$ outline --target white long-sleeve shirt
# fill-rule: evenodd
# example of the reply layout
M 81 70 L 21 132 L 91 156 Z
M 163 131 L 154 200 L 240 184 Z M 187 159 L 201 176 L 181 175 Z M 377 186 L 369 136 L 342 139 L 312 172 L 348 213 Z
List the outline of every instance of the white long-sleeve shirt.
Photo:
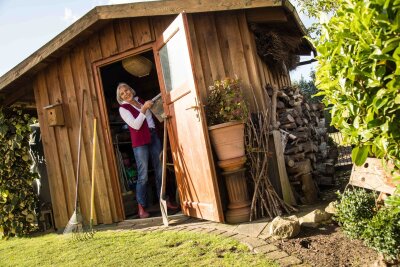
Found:
M 139 115 L 135 119 L 134 117 L 130 111 L 122 107 L 119 108 L 119 112 L 121 117 L 125 122 L 127 124 L 131 127 L 136 130 L 139 130 L 143 124 L 144 120 L 146 119 L 149 128 L 155 128 L 155 124 L 153 118 L 152 119 L 152 114 L 150 110 L 146 110 L 145 114 L 142 113 L 140 109 L 129 103 L 124 101 L 123 104 L 129 104 L 137 110 L 139 111 Z M 139 103 L 141 104 L 142 103 L 138 102 L 138 97 L 133 98 Z

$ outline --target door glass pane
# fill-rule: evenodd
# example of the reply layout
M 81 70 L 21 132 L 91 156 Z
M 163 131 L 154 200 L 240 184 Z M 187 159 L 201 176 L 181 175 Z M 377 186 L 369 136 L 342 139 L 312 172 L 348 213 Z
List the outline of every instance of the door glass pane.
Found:
M 165 83 L 167 93 L 168 92 L 180 87 L 186 82 L 188 77 L 191 77 L 191 67 L 189 55 L 185 37 L 183 30 L 179 30 L 160 50 L 159 52 L 163 76 Z

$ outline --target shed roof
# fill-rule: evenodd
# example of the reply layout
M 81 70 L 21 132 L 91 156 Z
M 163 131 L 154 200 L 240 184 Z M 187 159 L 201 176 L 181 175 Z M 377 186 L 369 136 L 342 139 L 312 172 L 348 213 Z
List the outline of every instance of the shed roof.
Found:
M 293 6 L 286 0 L 221 0 L 217 1 L 213 0 L 165 0 L 163 1 L 144 2 L 103 6 L 98 6 L 94 8 L 70 26 L 28 57 L 5 74 L 0 77 L 0 94 L 4 94 L 8 92 L 13 92 L 11 100 L 9 96 L 7 102 L 11 103 L 26 94 L 26 88 L 31 86 L 29 81 L 35 74 L 64 53 L 69 50 L 78 42 L 87 37 L 113 19 L 139 17 L 149 17 L 154 16 L 178 14 L 182 12 L 191 13 L 208 12 L 270 7 L 281 7 L 291 14 L 297 27 L 297 29 L 301 34 L 306 35 L 306 30 Z M 310 44 L 310 51 L 314 49 Z

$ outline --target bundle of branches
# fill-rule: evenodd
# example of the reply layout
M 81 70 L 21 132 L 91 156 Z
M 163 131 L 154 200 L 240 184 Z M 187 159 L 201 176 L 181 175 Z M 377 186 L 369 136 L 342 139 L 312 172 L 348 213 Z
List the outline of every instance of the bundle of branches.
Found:
M 294 208 L 283 201 L 276 192 L 269 179 L 268 172 L 268 165 L 270 154 L 268 150 L 269 130 L 269 118 L 267 110 L 251 115 L 246 125 L 246 132 L 245 136 L 246 148 L 246 155 L 248 159 L 249 169 L 254 185 L 254 192 L 252 200 L 251 209 L 250 221 L 263 217 L 273 218 L 282 215 L 285 211 L 289 213 L 296 210 Z
M 295 69 L 298 63 L 300 58 L 295 53 L 301 41 L 301 38 L 285 35 L 279 34 L 275 31 L 258 24 L 251 24 L 250 28 L 253 32 L 255 37 L 257 52 L 261 59 L 272 69 L 276 69 L 280 72 L 284 72 Z

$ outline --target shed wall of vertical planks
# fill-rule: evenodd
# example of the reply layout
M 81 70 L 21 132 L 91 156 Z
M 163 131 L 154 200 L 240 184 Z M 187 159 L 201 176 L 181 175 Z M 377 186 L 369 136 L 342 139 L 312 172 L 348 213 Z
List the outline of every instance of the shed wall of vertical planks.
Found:
M 83 38 L 80 42 L 36 75 L 34 81 L 34 90 L 38 115 L 42 133 L 55 222 L 57 228 L 65 227 L 74 210 L 79 133 L 79 113 L 84 112 L 79 179 L 79 200 L 84 220 L 89 221 L 91 183 L 90 176 L 91 170 L 93 121 L 94 117 L 99 118 L 98 132 L 98 145 L 95 166 L 96 181 L 95 192 L 95 224 L 109 224 L 124 220 L 124 213 L 114 153 L 109 133 L 108 116 L 101 116 L 105 109 L 102 94 L 98 94 L 98 90 L 93 67 L 94 63 L 151 43 L 155 41 L 156 36 L 160 36 L 175 16 L 125 18 L 111 21 L 88 37 Z M 201 97 L 204 101 L 208 93 L 208 88 L 214 80 L 237 76 L 242 82 L 245 95 L 253 110 L 257 110 L 256 101 L 259 108 L 269 108 L 269 99 L 262 100 L 262 90 L 267 83 L 279 87 L 290 84 L 289 74 L 281 75 L 274 74 L 257 56 L 254 39 L 247 25 L 245 11 L 230 11 L 189 14 L 189 30 L 193 56 L 193 63 L 196 70 L 195 76 Z M 47 121 L 47 115 L 42 108 L 58 102 L 62 103 L 65 120 L 65 126 L 50 127 Z M 79 111 L 84 91 L 86 92 L 84 109 Z

